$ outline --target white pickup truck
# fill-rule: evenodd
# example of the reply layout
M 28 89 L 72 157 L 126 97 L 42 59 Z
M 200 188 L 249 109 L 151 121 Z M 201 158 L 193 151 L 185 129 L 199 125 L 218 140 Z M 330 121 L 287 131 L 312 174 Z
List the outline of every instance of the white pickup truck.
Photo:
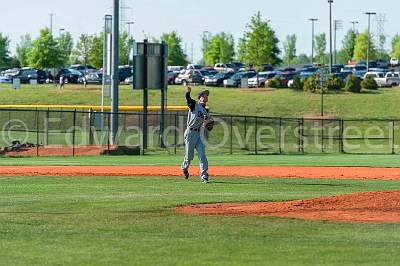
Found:
M 364 79 L 368 76 L 372 76 L 375 80 L 377 83 L 379 87 L 395 87 L 400 85 L 400 74 L 397 72 L 386 72 L 388 73 L 380 72 L 367 72 L 364 77 Z

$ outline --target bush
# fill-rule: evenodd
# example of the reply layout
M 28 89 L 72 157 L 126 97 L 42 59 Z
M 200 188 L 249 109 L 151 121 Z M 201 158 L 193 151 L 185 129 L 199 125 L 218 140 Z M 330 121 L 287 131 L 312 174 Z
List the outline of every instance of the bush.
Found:
M 314 74 L 306 79 L 304 83 L 304 91 L 314 93 L 321 92 L 322 90 L 322 88 L 320 78 L 317 74 Z
M 372 90 L 376 90 L 378 89 L 378 85 L 374 78 L 372 76 L 368 75 L 367 75 L 365 79 L 361 82 L 361 86 L 363 89 Z
M 281 79 L 280 79 L 276 77 L 273 78 L 267 81 L 267 87 L 272 88 L 283 88 L 285 87 Z
M 348 76 L 348 79 L 345 86 L 345 91 L 355 93 L 359 93 L 361 90 L 361 82 L 359 78 L 353 75 L 349 75 L 351 76 Z
M 330 75 L 327 80 L 326 86 L 329 92 L 330 91 L 337 91 L 341 90 L 344 86 L 345 85 L 342 79 L 339 77 L 335 75 Z
M 302 91 L 304 87 L 304 83 L 299 76 L 295 76 L 293 80 L 293 82 L 290 87 L 290 88 L 295 90 Z

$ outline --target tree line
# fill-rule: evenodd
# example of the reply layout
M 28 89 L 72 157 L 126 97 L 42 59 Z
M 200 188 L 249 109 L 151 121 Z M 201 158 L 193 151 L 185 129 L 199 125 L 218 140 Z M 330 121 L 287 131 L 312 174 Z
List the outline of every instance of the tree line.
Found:
M 202 38 L 202 49 L 203 57 L 200 63 L 211 66 L 217 63 L 226 63 L 237 60 L 260 69 L 263 64 L 280 65 L 292 65 L 307 64 L 311 62 L 311 57 L 305 54 L 297 54 L 296 44 L 297 38 L 296 34 L 288 35 L 282 44 L 283 49 L 280 48 L 280 41 L 277 37 L 269 22 L 262 17 L 260 12 L 257 12 L 246 26 L 246 30 L 236 46 L 233 35 L 225 32 L 214 34 L 204 32 Z M 68 32 L 63 32 L 56 39 L 47 28 L 41 30 L 38 38 L 33 40 L 29 34 L 22 36 L 18 42 L 15 56 L 11 56 L 9 46 L 11 40 L 0 32 L 0 67 L 27 66 L 38 68 L 55 68 L 73 64 L 91 65 L 101 69 L 103 62 L 104 33 L 91 35 L 85 34 L 80 35 L 75 45 L 72 35 Z M 360 33 L 353 30 L 349 30 L 342 42 L 342 47 L 335 55 L 336 63 L 346 64 L 350 60 L 360 61 L 365 60 L 368 43 L 368 31 Z M 164 33 L 159 39 L 153 38 L 152 41 L 164 41 L 169 45 L 168 65 L 186 65 L 189 60 L 183 48 L 183 41 L 176 30 L 169 33 Z M 400 35 L 396 35 L 392 41 L 392 50 L 390 55 L 383 49 L 386 38 L 380 35 L 377 42 L 373 38 L 370 42 L 370 60 L 383 59 L 387 60 L 391 57 L 400 58 Z M 324 64 L 329 63 L 329 57 L 327 53 L 326 33 L 316 34 L 314 39 L 315 49 L 315 55 L 314 62 Z M 120 36 L 120 64 L 128 64 L 130 51 L 134 40 L 124 31 Z

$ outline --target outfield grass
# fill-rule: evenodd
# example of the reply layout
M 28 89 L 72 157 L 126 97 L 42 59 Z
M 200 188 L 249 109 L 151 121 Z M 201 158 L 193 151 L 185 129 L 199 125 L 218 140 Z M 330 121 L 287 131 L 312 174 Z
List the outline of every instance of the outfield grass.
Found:
M 274 117 L 291 117 L 314 116 L 320 114 L 320 95 L 293 91 L 289 89 L 284 89 L 269 91 L 264 90 L 258 91 L 247 89 L 241 89 L 207 88 L 211 90 L 210 107 L 213 112 L 236 115 L 252 115 Z M 325 115 L 347 118 L 400 118 L 400 111 L 398 104 L 400 97 L 400 88 L 388 88 L 373 92 L 366 92 L 359 94 L 336 93 L 325 95 Z M 0 84 L 0 101 L 4 104 L 62 104 L 101 105 L 101 91 L 100 86 L 91 85 L 86 88 L 80 85 L 67 85 L 63 92 L 52 85 L 43 85 L 37 86 L 23 85 L 21 90 L 12 90 L 10 85 Z M 142 105 L 142 91 L 133 91 L 130 86 L 120 86 L 120 105 Z M 168 93 L 168 105 L 185 105 L 184 90 L 183 86 L 170 86 Z M 159 91 L 151 90 L 149 94 L 150 105 L 160 105 Z M 204 87 L 194 87 L 194 94 Z
M 341 166 L 384 167 L 396 168 L 400 166 L 400 157 L 397 155 L 348 155 L 336 154 L 334 155 L 271 155 L 265 156 L 257 155 L 210 155 L 208 158 L 210 165 L 221 166 L 301 166 Z M 27 165 L 32 166 L 39 165 L 84 165 L 88 166 L 95 165 L 113 165 L 120 166 L 118 165 L 161 166 L 165 165 L 168 166 L 175 165 L 179 166 L 183 159 L 183 155 L 156 155 L 134 156 L 98 156 L 76 157 L 43 157 L 21 158 L 12 158 L 4 157 L 0 158 L 0 166 L 16 166 Z M 192 165 L 198 165 L 198 160 L 196 157 Z
M 8 177 L 0 179 L 0 265 L 53 265 L 57 264 L 80 265 L 351 265 L 355 264 L 378 265 L 397 265 L 400 258 L 400 227 L 395 224 L 380 225 L 305 221 L 292 219 L 253 217 L 201 217 L 174 213 L 173 208 L 184 204 L 250 201 L 280 201 L 375 190 L 398 190 L 400 181 L 378 181 L 265 179 L 220 179 L 208 185 L 202 185 L 196 180 L 187 181 L 175 178 L 72 178 Z

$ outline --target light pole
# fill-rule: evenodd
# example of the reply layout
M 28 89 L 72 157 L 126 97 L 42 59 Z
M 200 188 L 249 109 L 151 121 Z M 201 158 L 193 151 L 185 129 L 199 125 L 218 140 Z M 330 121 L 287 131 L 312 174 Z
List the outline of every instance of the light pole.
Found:
M 310 18 L 309 20 L 311 21 L 312 25 L 312 47 L 311 60 L 311 64 L 314 65 L 314 45 L 315 43 L 314 38 L 315 38 L 314 36 L 315 22 L 319 20 L 316 18 Z
M 52 13 L 48 14 L 50 15 L 50 32 L 52 36 L 53 33 L 53 20 L 54 14 Z
M 136 23 L 132 21 L 130 22 L 126 22 L 126 23 L 128 26 L 128 37 L 130 40 L 131 36 L 131 26 L 132 26 Z
M 337 58 L 336 60 L 337 54 L 336 44 L 337 42 L 337 30 L 339 30 L 343 28 L 343 24 L 341 20 L 334 20 L 334 64 L 336 64 Z
M 329 15 L 330 33 L 330 46 L 329 69 L 330 74 L 332 74 L 333 55 L 332 48 L 332 6 L 333 0 L 328 0 L 329 6 Z
M 355 25 L 359 23 L 358 21 L 352 21 L 350 22 L 352 25 L 352 29 L 354 33 L 356 31 L 355 26 Z
M 119 24 L 120 18 L 119 9 L 120 5 L 119 4 L 119 0 L 114 0 L 113 10 L 112 31 L 112 79 L 111 102 L 111 117 L 110 121 L 111 129 L 111 142 L 114 146 L 118 141 L 118 127 L 119 97 L 119 67 L 118 69 L 119 63 Z
M 65 29 L 64 28 L 60 28 L 59 31 L 59 37 L 63 34 L 61 33 L 65 31 Z
M 368 33 L 367 50 L 367 56 L 366 60 L 367 68 L 367 73 L 369 70 L 369 61 L 370 45 L 370 21 L 371 15 L 376 15 L 376 13 L 374 12 L 368 12 L 364 13 L 368 16 Z

